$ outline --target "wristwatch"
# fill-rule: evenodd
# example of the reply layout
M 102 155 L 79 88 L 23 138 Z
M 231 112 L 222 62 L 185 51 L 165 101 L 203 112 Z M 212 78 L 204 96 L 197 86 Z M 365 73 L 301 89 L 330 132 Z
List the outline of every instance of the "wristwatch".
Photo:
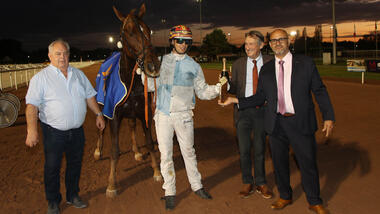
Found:
M 98 112 L 97 114 L 96 112 L 96 116 L 103 116 L 102 112 Z

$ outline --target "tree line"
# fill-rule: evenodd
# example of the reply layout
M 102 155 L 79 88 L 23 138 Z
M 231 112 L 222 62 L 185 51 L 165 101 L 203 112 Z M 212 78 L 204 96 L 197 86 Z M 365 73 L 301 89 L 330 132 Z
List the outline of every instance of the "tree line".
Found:
M 226 34 L 220 29 L 216 28 L 204 37 L 201 46 L 193 46 L 189 52 L 195 52 L 199 55 L 204 56 L 211 60 L 217 59 L 217 56 L 221 54 L 231 54 L 239 56 L 244 54 L 244 41 L 239 45 L 233 45 L 229 43 Z M 36 63 L 47 62 L 48 60 L 47 54 L 48 52 L 47 48 L 30 51 L 23 50 L 22 46 L 22 42 L 12 39 L 0 39 L 0 63 L 4 64 L 25 63 Z M 302 33 L 297 32 L 295 36 L 294 41 L 291 45 L 290 49 L 294 52 L 300 54 L 305 54 L 314 57 L 321 57 L 323 52 L 332 52 L 332 42 L 323 41 L 321 24 L 315 27 L 314 35 L 311 37 L 307 36 L 306 28 L 303 29 Z M 337 42 L 337 50 L 340 51 L 357 49 L 355 50 L 375 50 L 376 44 L 376 36 L 375 32 L 370 32 L 370 33 L 361 37 L 357 42 L 349 41 L 345 41 Z M 81 61 L 105 59 L 113 50 L 105 48 L 99 48 L 92 50 L 81 50 L 71 46 L 70 55 L 70 61 Z M 268 43 L 269 39 L 269 33 L 266 33 L 266 44 L 263 49 L 264 54 L 270 54 L 271 50 Z M 162 47 L 157 47 L 157 50 L 160 55 L 165 53 L 170 50 Z M 378 47 L 380 47 L 379 35 L 377 38 Z

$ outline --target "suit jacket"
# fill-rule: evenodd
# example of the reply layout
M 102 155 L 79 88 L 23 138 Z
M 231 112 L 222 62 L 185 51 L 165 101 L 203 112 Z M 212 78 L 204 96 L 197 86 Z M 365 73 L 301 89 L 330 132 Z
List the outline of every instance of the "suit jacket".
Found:
M 322 113 L 323 120 L 335 120 L 333 108 L 326 88 L 321 79 L 314 63 L 310 57 L 298 55 L 293 55 L 292 60 L 291 93 L 295 113 L 296 129 L 304 134 L 314 134 L 318 127 L 317 123 L 312 95 L 311 93 L 313 93 Z M 277 86 L 275 68 L 275 58 L 262 67 L 259 79 L 258 87 L 256 95 L 246 98 L 239 98 L 239 108 L 242 109 L 263 104 L 266 100 L 267 104 L 267 108 L 265 110 L 265 131 L 271 135 L 274 129 L 277 116 Z
M 241 57 L 234 62 L 232 66 L 232 75 L 230 83 L 229 81 L 230 87 L 230 88 L 228 92 L 235 95 L 239 98 L 241 97 L 245 97 L 246 84 L 247 66 L 247 56 L 243 57 Z M 234 107 L 234 115 L 233 113 L 234 119 L 234 124 L 236 125 L 238 118 L 238 109 L 236 104 Z M 267 55 L 262 55 L 263 59 L 263 64 L 264 64 L 270 61 L 274 57 Z M 261 69 L 259 74 L 260 76 L 261 74 Z

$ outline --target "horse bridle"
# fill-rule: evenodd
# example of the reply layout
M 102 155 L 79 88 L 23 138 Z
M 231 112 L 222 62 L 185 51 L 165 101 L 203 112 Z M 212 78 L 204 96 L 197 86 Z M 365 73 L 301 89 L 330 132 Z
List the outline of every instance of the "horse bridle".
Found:
M 149 45 L 148 44 L 147 48 L 151 48 L 153 47 L 151 42 L 149 38 L 146 36 L 142 30 L 142 27 L 134 17 L 131 17 L 132 20 L 137 27 L 139 32 L 141 36 L 141 40 L 142 50 L 136 54 L 133 50 L 130 45 L 127 41 L 126 34 L 125 36 L 124 28 L 128 20 L 128 16 L 124 21 L 122 26 L 121 29 L 121 33 L 122 43 L 124 47 L 124 44 L 130 54 L 136 59 L 136 62 L 139 68 L 143 71 L 145 71 L 144 66 L 145 53 L 144 38 L 148 41 Z M 138 57 L 141 55 L 142 55 L 142 57 Z
M 143 31 L 143 28 L 134 17 L 131 17 L 132 20 L 137 27 L 139 32 L 141 36 L 141 40 L 142 50 L 136 54 L 133 50 L 127 40 L 124 30 L 124 28 L 127 22 L 128 18 L 128 16 L 124 21 L 122 26 L 121 29 L 121 37 L 123 48 L 125 44 L 125 46 L 130 54 L 136 59 L 136 63 L 133 69 L 132 74 L 131 84 L 129 88 L 131 89 L 133 84 L 134 79 L 134 75 L 138 66 L 141 70 L 141 71 L 145 73 L 144 87 L 145 110 L 145 114 L 146 126 L 148 129 L 148 99 L 147 80 L 147 76 L 151 76 L 145 72 L 144 63 L 145 55 L 144 36 L 147 41 L 148 41 L 149 45 L 146 47 L 152 49 L 152 44 L 150 40 L 147 36 Z M 154 108 L 156 101 L 157 88 L 156 87 L 156 79 L 154 79 L 155 90 L 154 97 L 152 97 L 152 101 L 153 103 L 152 108 Z M 122 106 L 125 103 L 129 96 L 132 90 L 128 90 L 127 96 L 125 97 L 121 103 Z M 152 109 L 153 113 L 155 111 Z M 142 55 L 142 57 L 138 56 Z M 161 60 L 162 62 L 162 58 L 161 56 Z

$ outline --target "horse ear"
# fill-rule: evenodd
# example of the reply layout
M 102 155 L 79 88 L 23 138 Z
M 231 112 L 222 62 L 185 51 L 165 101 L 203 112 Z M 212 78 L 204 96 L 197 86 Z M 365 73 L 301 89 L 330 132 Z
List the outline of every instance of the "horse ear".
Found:
M 146 11 L 146 8 L 145 3 L 143 3 L 140 8 L 139 10 L 138 17 L 141 18 L 143 17 Z
M 125 16 L 114 7 L 116 6 L 113 6 L 113 9 L 115 14 L 118 18 L 119 20 L 123 22 L 125 18 Z

